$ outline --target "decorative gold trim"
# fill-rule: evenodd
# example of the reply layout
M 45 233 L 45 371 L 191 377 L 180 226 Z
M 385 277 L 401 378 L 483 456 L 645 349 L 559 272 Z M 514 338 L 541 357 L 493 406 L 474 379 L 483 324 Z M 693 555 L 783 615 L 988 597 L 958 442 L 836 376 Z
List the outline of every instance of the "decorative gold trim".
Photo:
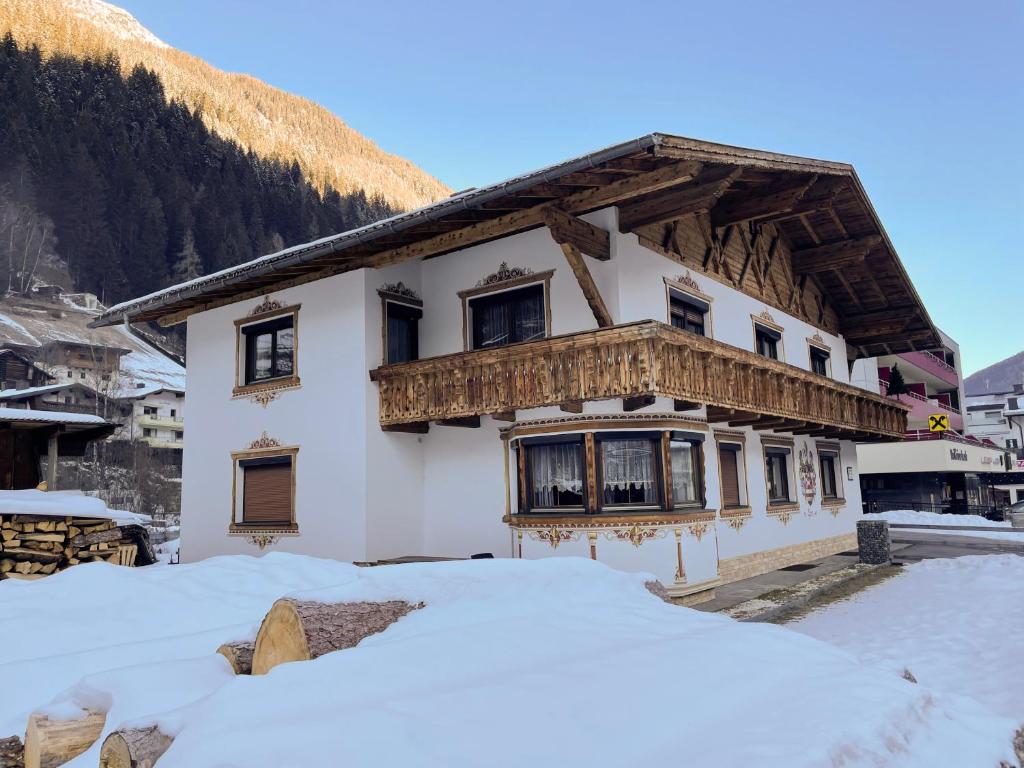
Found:
M 846 499 L 839 499 L 837 500 L 829 500 L 829 502 L 823 502 L 822 507 L 823 509 L 828 511 L 833 517 L 837 517 L 846 506 Z
M 688 532 L 695 537 L 698 542 L 700 542 L 705 534 L 714 527 L 714 520 L 691 523 L 686 527 Z
M 820 333 L 816 333 L 812 336 L 807 338 L 806 340 L 809 346 L 818 348 L 822 351 L 827 352 L 831 357 L 832 348 L 826 340 L 822 337 Z
M 525 267 L 511 267 L 503 260 L 496 271 L 483 278 L 476 283 L 475 288 L 485 288 L 531 277 L 535 274 L 531 268 Z
M 778 505 L 774 507 L 769 506 L 767 510 L 767 516 L 777 518 L 783 525 L 787 525 L 791 519 L 799 514 L 800 510 L 799 503 L 790 505 Z
M 281 537 L 293 537 L 299 535 L 298 529 L 290 527 L 274 528 L 261 528 L 254 526 L 237 526 L 229 531 L 228 535 L 232 537 L 244 537 L 250 543 L 256 546 L 262 551 L 268 546 L 276 544 Z
M 764 308 L 759 314 L 751 316 L 754 321 L 765 324 L 772 328 L 781 332 L 784 332 L 784 328 L 776 321 L 767 308 Z
M 264 430 L 258 438 L 250 442 L 248 446 L 248 450 L 256 450 L 281 447 L 283 445 L 275 438 L 269 437 L 267 432 Z
M 247 396 L 252 403 L 257 403 L 265 408 L 279 397 L 280 392 L 300 387 L 301 383 L 299 376 L 299 312 L 301 304 L 283 306 L 280 302 L 268 296 L 251 311 L 248 316 L 234 320 L 235 330 L 235 365 L 234 386 L 232 390 L 232 400 Z M 242 366 L 244 362 L 244 350 L 242 342 L 242 327 L 288 314 L 293 315 L 293 344 L 292 375 L 248 384 L 243 383 Z
M 250 317 L 267 314 L 281 310 L 283 306 L 280 302 L 268 295 L 248 313 Z
M 579 537 L 579 531 L 568 529 L 561 529 L 556 526 L 552 526 L 548 528 L 531 529 L 527 530 L 528 535 L 533 539 L 539 541 L 546 541 L 551 545 L 552 549 L 557 549 L 560 544 L 564 542 L 577 540 Z
M 673 414 L 636 412 L 638 413 L 584 414 L 519 421 L 499 429 L 501 439 L 512 440 L 527 436 L 575 431 L 629 429 L 678 429 L 705 432 L 709 430 L 706 420 L 689 417 L 681 417 Z
M 683 513 L 664 513 L 625 515 L 570 515 L 554 517 L 548 517 L 537 515 L 510 515 L 508 522 L 511 527 L 525 529 L 542 529 L 554 527 L 579 530 L 624 527 L 639 525 L 654 526 L 667 526 L 714 521 L 717 513 L 713 508 L 699 511 Z
M 638 548 L 647 540 L 660 538 L 664 538 L 667 532 L 667 528 L 650 527 L 634 525 L 628 528 L 617 528 L 601 531 L 607 540 L 611 540 L 628 541 Z
M 674 283 L 676 288 L 677 287 L 691 291 L 699 297 L 705 300 L 712 301 L 714 299 L 703 292 L 700 286 L 692 276 L 688 269 L 686 272 L 674 278 L 665 278 L 665 280 Z
M 249 447 L 231 453 L 232 486 L 229 525 L 229 534 L 250 535 L 256 533 L 272 532 L 276 535 L 289 532 L 298 533 L 296 517 L 296 487 L 298 446 L 285 446 L 264 431 L 259 437 L 249 443 Z M 271 526 L 235 521 L 238 510 L 238 490 L 239 461 L 249 458 L 264 458 L 276 456 L 291 456 L 291 466 L 290 521 L 286 524 Z
M 301 381 L 297 375 L 285 378 L 281 378 L 248 385 L 235 386 L 232 391 L 232 399 L 247 398 L 254 403 L 258 403 L 265 407 L 279 397 L 281 392 L 301 387 Z
M 423 302 L 419 294 L 414 290 L 406 286 L 402 281 L 394 283 L 386 283 L 379 288 L 377 292 L 380 297 L 397 301 L 399 303 L 406 303 L 410 305 L 422 308 Z
M 727 517 L 723 518 L 727 525 L 738 533 L 751 518 L 753 515 L 742 515 L 744 516 Z

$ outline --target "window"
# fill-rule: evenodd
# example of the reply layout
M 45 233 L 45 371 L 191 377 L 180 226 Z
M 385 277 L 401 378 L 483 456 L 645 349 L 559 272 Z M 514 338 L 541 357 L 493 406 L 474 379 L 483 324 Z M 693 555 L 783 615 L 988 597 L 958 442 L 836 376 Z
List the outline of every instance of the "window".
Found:
M 779 360 L 779 344 L 781 340 L 781 332 L 763 325 L 755 323 L 755 343 L 756 347 L 755 351 L 762 356 L 775 360 Z
M 73 372 L 70 370 L 68 370 L 67 373 L 67 378 L 73 378 Z
M 703 336 L 707 335 L 705 319 L 710 307 L 708 303 L 670 287 L 669 292 L 669 311 L 671 324 L 675 327 Z
M 469 300 L 472 348 L 477 349 L 498 346 L 544 338 L 547 334 L 544 284 L 535 284 L 523 288 L 485 295 Z
M 742 445 L 735 443 L 719 443 L 718 449 L 722 499 L 723 508 L 735 508 L 745 506 L 741 493 L 742 486 L 740 478 L 740 468 L 742 464 Z
M 151 428 L 143 428 L 143 437 L 151 438 L 156 436 L 156 430 Z
M 1015 438 L 1006 438 L 1006 447 L 1009 449 L 1014 449 L 1018 448 L 1018 440 Z
M 657 458 L 658 440 L 648 437 L 622 437 L 616 436 L 600 438 L 600 474 L 599 487 L 602 507 L 615 506 L 651 506 L 660 504 L 659 483 L 660 474 Z
M 683 506 L 703 506 L 702 477 L 699 440 L 685 437 L 677 433 L 672 435 L 669 444 L 670 482 L 672 505 L 676 507 Z
M 525 445 L 527 474 L 529 479 L 527 503 L 530 511 L 570 508 L 582 509 L 584 505 L 585 477 L 582 438 L 574 437 L 568 440 Z
M 788 459 L 791 450 L 784 448 L 770 447 L 765 449 L 766 476 L 769 504 L 787 503 L 791 501 L 789 484 Z
M 151 406 L 144 406 L 143 409 L 144 415 L 151 416 L 156 416 L 158 413 L 158 408 Z
M 85 379 L 86 375 L 84 371 L 82 372 L 80 372 L 80 379 Z
M 822 376 L 828 376 L 828 370 L 830 355 L 828 351 L 812 346 L 810 349 L 810 356 L 811 370 L 815 373 Z
M 821 481 L 821 491 L 823 500 L 835 500 L 841 498 L 837 470 L 838 455 L 836 453 L 821 451 L 819 454 L 819 458 Z
M 1007 406 L 1008 410 L 1018 410 L 1019 406 L 1019 398 L 1015 397 L 1010 397 L 1007 402 Z
M 242 475 L 242 501 L 241 520 L 242 524 L 271 525 L 290 525 L 292 520 L 292 456 L 273 456 L 272 457 L 248 459 L 239 462 Z
M 275 319 L 242 327 L 241 332 L 245 338 L 245 384 L 249 384 L 294 375 L 294 316 L 290 314 Z
M 386 364 L 392 364 L 406 362 L 418 359 L 418 322 L 422 317 L 422 310 L 416 307 L 385 300 L 386 326 L 385 330 L 386 338 Z

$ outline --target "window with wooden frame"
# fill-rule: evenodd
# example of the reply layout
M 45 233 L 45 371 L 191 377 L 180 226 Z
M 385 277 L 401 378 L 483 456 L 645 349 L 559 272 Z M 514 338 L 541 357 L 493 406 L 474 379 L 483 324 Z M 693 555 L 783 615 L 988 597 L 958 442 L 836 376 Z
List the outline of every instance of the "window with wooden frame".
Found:
M 252 529 L 291 530 L 296 528 L 295 507 L 295 485 L 297 448 L 278 448 L 270 450 L 256 450 L 233 453 L 234 469 L 232 529 Z
M 662 470 L 659 455 L 660 433 L 607 432 L 596 435 L 598 448 L 597 479 L 599 504 L 602 510 L 614 507 L 638 508 L 642 507 L 657 508 L 662 507 Z
M 844 495 L 842 481 L 840 473 L 840 453 L 837 445 L 827 444 L 818 444 L 817 448 L 819 459 L 819 466 L 821 481 L 821 494 L 823 503 L 842 501 Z
M 787 445 L 772 442 L 763 444 L 765 468 L 766 487 L 769 507 L 776 505 L 792 505 L 797 503 L 794 494 L 795 485 L 792 474 L 793 468 L 793 449 L 791 444 Z
M 709 318 L 710 308 L 710 303 L 691 294 L 683 291 L 670 285 L 668 289 L 669 303 L 669 321 L 672 326 L 702 336 L 710 336 Z
M 717 445 L 721 498 L 721 505 L 723 510 L 744 508 L 748 506 L 746 496 L 745 464 L 742 443 L 719 440 Z
M 257 314 L 235 321 L 237 332 L 237 365 L 235 395 L 271 388 L 297 386 L 299 382 L 298 371 L 298 316 L 299 304 Z
M 668 448 L 666 461 L 667 465 L 668 486 L 672 508 L 696 507 L 701 508 L 705 507 L 703 459 L 702 452 L 703 436 L 682 432 L 675 431 L 666 434 Z
M 482 349 L 541 339 L 551 336 L 550 280 L 554 270 L 541 273 L 529 273 L 515 278 L 493 282 L 471 289 L 458 292 L 463 304 L 463 324 L 464 344 L 466 349 Z
M 522 440 L 520 446 L 523 456 L 522 468 L 525 472 L 524 497 L 520 501 L 520 510 L 527 513 L 562 512 L 581 513 L 585 511 L 587 497 L 586 464 L 583 434 Z
M 809 344 L 809 354 L 810 368 L 813 373 L 826 377 L 830 376 L 830 351 L 814 344 Z
M 417 360 L 419 356 L 418 330 L 419 322 L 423 315 L 422 307 L 407 303 L 384 299 L 383 305 L 384 313 L 384 340 L 385 364 L 395 364 Z
M 781 347 L 782 333 L 780 329 L 774 328 L 759 322 L 755 322 L 754 326 L 755 344 L 755 351 L 759 354 L 767 358 L 777 360 L 781 360 Z

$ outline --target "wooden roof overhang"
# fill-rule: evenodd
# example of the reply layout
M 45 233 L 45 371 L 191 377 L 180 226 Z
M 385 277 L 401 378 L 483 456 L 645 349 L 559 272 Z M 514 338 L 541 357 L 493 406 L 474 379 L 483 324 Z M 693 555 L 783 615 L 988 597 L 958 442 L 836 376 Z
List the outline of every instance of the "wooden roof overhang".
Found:
M 18 409 L 2 408 L 0 412 L 0 431 L 10 430 L 29 433 L 36 450 L 45 452 L 48 438 L 56 433 L 58 441 L 58 454 L 62 456 L 82 456 L 89 442 L 106 438 L 119 428 L 118 424 L 97 419 L 86 422 L 80 421 L 77 414 L 70 414 L 66 419 L 62 413 L 31 410 L 24 410 L 24 415 L 12 413 Z
M 98 326 L 155 320 L 165 325 L 180 323 L 192 314 L 351 270 L 437 256 L 543 226 L 552 226 L 552 209 L 575 216 L 614 205 L 620 208 L 620 228 L 625 230 L 699 210 L 708 211 L 715 227 L 745 222 L 774 222 L 791 247 L 795 270 L 815 281 L 840 315 L 840 330 L 860 357 L 938 347 L 941 340 L 851 165 L 734 147 L 661 134 L 652 134 L 485 188 L 468 190 L 429 206 L 341 234 L 292 248 L 110 308 L 92 324 Z

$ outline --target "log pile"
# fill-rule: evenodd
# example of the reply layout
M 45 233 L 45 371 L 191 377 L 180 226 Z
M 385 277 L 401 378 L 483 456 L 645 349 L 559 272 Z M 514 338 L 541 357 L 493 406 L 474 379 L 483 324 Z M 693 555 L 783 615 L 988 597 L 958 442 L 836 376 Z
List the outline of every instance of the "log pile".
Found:
M 132 536 L 112 520 L 103 518 L 61 517 L 13 514 L 0 516 L 0 579 L 7 578 L 35 579 L 82 562 L 102 561 L 133 565 L 138 547 Z

